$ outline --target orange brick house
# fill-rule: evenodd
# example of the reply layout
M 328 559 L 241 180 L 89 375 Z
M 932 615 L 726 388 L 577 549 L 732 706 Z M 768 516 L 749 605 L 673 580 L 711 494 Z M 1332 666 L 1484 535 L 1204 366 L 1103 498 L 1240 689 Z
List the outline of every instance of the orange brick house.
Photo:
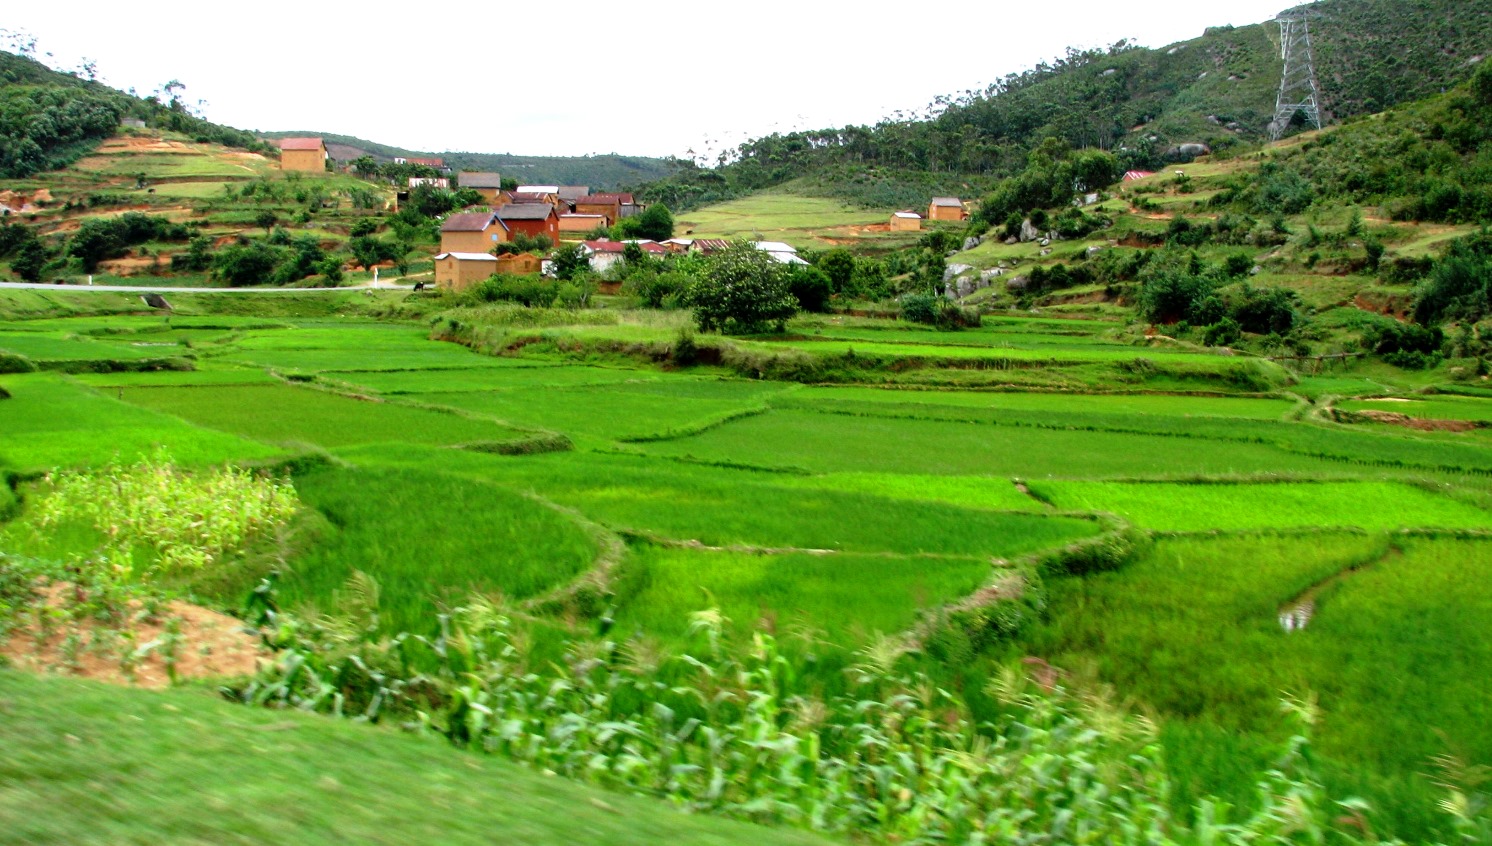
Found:
M 909 210 L 893 212 L 889 221 L 889 231 L 916 231 L 921 230 L 922 216 Z
M 441 252 L 446 253 L 489 253 L 496 244 L 507 240 L 504 227 L 498 222 L 496 213 L 490 212 L 451 214 L 441 225 Z
M 285 138 L 280 140 L 281 160 L 280 165 L 282 171 L 321 173 L 325 171 L 328 154 L 326 146 L 321 138 Z
M 933 197 L 929 205 L 927 218 L 931 220 L 956 221 L 966 220 L 968 216 L 963 202 L 958 197 Z
M 606 219 L 604 215 L 583 214 L 562 214 L 559 218 L 559 232 L 570 232 L 589 233 L 598 228 L 606 225 Z
M 540 256 L 530 253 L 517 253 L 498 256 L 496 266 L 498 273 L 515 275 L 534 274 L 541 272 L 543 261 Z
M 577 198 L 574 204 L 574 213 L 588 215 L 603 215 L 606 219 L 606 225 L 610 226 L 615 225 L 623 216 L 629 216 L 626 212 L 637 207 L 631 193 L 600 193 Z
M 500 177 L 499 173 L 483 172 L 461 172 L 458 177 L 458 184 L 460 188 L 468 188 L 476 191 L 489 203 L 496 203 L 502 190 Z
M 457 291 L 463 291 L 485 280 L 496 272 L 498 265 L 497 257 L 487 253 L 453 252 L 443 252 L 434 257 L 436 287 Z

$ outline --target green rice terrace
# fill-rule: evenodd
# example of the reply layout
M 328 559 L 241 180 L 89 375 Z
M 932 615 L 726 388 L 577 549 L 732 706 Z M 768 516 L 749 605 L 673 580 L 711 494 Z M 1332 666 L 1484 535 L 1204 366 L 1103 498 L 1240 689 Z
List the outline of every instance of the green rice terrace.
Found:
M 109 839 L 212 836 L 205 814 L 231 813 L 255 837 L 290 837 L 271 797 L 276 779 L 299 778 L 326 799 L 293 836 L 334 840 L 339 807 L 401 807 L 385 836 L 446 837 L 427 810 L 366 783 L 362 775 L 417 766 L 437 792 L 498 781 L 555 797 L 487 824 L 563 838 L 546 806 L 577 807 L 575 825 L 608 842 L 811 842 L 809 833 L 890 842 L 1006 840 L 1040 830 L 1057 842 L 1221 842 L 1227 832 L 1273 832 L 1271 842 L 1463 841 L 1484 835 L 1476 773 L 1492 760 L 1492 646 L 1492 454 L 1480 422 L 1492 419 L 1492 392 L 1427 392 L 1425 374 L 1364 358 L 1298 372 L 1289 362 L 1168 343 L 1104 318 L 1007 314 L 953 334 L 885 318 L 810 314 L 773 336 L 690 335 L 685 312 L 613 307 L 546 310 L 395 291 L 180 294 L 164 316 L 119 293 L 4 291 L 0 307 L 0 656 L 58 679 L 0 671 L 0 786 L 0 817 L 22 818 L 35 792 L 60 785 L 72 807 L 109 818 Z M 320 743 L 346 747 L 324 773 L 256 773 L 253 790 L 222 788 L 195 811 L 139 798 L 124 815 L 96 806 L 88 785 L 121 780 L 128 754 L 157 754 L 181 785 L 238 765 L 234 745 L 273 746 L 289 760 L 317 755 Z M 76 815 L 33 816 L 0 840 L 77 839 Z M 677 806 L 774 826 L 756 835 L 737 823 L 680 815 L 623 794 L 667 797 Z M 489 819 L 459 791 L 430 800 L 472 828 Z M 182 687 L 154 699 L 66 676 Z M 1379 410 L 1464 425 L 1408 427 L 1370 413 Z M 1119 810 L 1069 827 L 1085 803 Z M 380 728 L 264 709 L 334 714 Z M 47 782 L 28 763 L 53 753 Z M 116 731 L 104 759 L 87 752 Z

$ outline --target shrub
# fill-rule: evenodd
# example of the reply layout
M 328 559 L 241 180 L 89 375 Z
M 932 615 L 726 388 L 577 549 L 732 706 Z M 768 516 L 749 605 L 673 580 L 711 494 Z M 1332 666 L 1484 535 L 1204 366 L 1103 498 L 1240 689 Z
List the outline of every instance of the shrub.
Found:
M 496 274 L 478 285 L 473 292 L 478 299 L 489 302 L 505 301 L 518 303 L 529 307 L 540 308 L 547 308 L 553 305 L 560 295 L 560 282 L 556 280 L 546 280 L 540 277 L 531 275 L 522 276 L 507 274 Z
M 822 253 L 815 262 L 815 266 L 829 278 L 834 293 L 845 293 L 851 291 L 857 268 L 857 261 L 851 252 L 839 246 Z
M 668 308 L 677 307 L 680 295 L 690 283 L 690 277 L 674 270 L 662 273 L 642 273 L 632 276 L 622 285 L 621 292 L 630 296 L 637 297 L 642 304 L 651 308 Z
M 901 298 L 901 315 L 903 319 L 913 322 L 931 325 L 937 321 L 939 298 L 931 294 L 923 293 L 914 293 L 906 295 Z
M 1239 322 L 1230 317 L 1224 317 L 1218 322 L 1206 327 L 1204 334 L 1204 343 L 1209 346 L 1227 346 L 1235 343 L 1242 337 Z
M 702 331 L 726 331 L 742 334 L 760 332 L 769 329 L 781 331 L 787 320 L 797 312 L 797 304 L 789 287 L 788 270 L 771 256 L 745 241 L 737 241 L 711 257 L 704 274 L 691 282 L 683 297 L 684 303 L 694 309 L 696 322 Z
M 34 372 L 38 369 L 29 358 L 19 354 L 4 352 L 0 352 L 0 373 L 25 373 Z
M 819 313 L 827 311 L 833 286 L 831 280 L 823 271 L 811 266 L 794 266 L 789 273 L 789 288 L 799 307 L 805 311 Z

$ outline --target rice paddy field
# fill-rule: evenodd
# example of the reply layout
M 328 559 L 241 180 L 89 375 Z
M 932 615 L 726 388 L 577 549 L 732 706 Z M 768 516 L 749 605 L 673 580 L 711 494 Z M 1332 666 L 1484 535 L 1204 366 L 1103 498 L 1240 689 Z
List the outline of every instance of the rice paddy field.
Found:
M 679 368 L 645 350 L 676 335 L 667 318 L 608 321 L 554 311 L 525 344 L 493 345 L 494 355 L 430 338 L 429 323 L 380 319 L 332 294 L 323 305 L 188 297 L 170 321 L 128 313 L 121 301 L 54 294 L 41 306 L 29 292 L 0 311 L 0 362 L 21 362 L 0 378 L 0 553 L 86 557 L 101 534 L 46 535 L 37 513 L 49 475 L 164 453 L 189 469 L 228 464 L 262 469 L 293 484 L 300 507 L 290 528 L 215 570 L 179 582 L 186 597 L 232 611 L 272 572 L 279 606 L 312 619 L 358 607 L 381 635 L 436 633 L 442 614 L 477 594 L 514 613 L 536 638 L 607 636 L 668 651 L 689 639 L 692 613 L 715 608 L 731 644 L 747 649 L 755 631 L 805 633 L 804 672 L 839 690 L 844 668 L 888 638 L 907 637 L 1016 572 L 1031 579 L 1030 621 L 957 654 L 930 648 L 915 659 L 977 714 L 993 705 L 979 692 L 1003 664 L 1039 657 L 1072 679 L 1105 686 L 1158 721 L 1179 804 L 1211 793 L 1248 808 L 1256 775 L 1288 732 L 1277 715 L 1283 696 L 1318 698 L 1317 746 L 1331 790 L 1365 799 L 1375 830 L 1417 840 L 1441 835 L 1433 759 L 1448 752 L 1492 766 L 1492 721 L 1484 681 L 1492 670 L 1492 453 L 1482 433 L 1334 422 L 1330 411 L 1386 410 L 1431 420 L 1492 421 L 1492 397 L 1423 393 L 1376 370 L 1297 376 L 1278 364 L 1133 343 L 1103 321 L 1000 315 L 975 332 L 937 333 L 877 319 L 803 320 L 779 338 L 701 339 L 729 346 L 714 363 Z M 1118 566 L 1075 575 L 1041 562 L 1121 528 L 1140 541 Z M 765 378 L 781 371 L 733 365 L 732 358 L 838 362 L 805 379 Z M 821 209 L 792 222 L 804 229 L 854 224 Z

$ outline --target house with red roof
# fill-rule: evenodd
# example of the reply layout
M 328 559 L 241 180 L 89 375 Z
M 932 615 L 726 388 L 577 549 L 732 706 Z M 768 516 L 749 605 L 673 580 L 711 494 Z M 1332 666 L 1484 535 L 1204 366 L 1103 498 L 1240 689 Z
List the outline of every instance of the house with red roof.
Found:
M 648 256 L 660 259 L 667 255 L 668 250 L 656 242 L 649 240 L 615 241 L 608 240 L 581 241 L 580 250 L 588 259 L 592 270 L 599 273 L 623 260 L 624 253 L 628 244 L 637 244 Z
M 505 233 L 504 240 L 512 240 L 516 234 L 521 233 L 533 238 L 542 235 L 548 237 L 553 245 L 559 243 L 559 216 L 554 206 L 541 202 L 526 202 L 524 203 L 510 203 L 497 209 L 495 216 Z
M 630 217 L 638 211 L 639 207 L 631 193 L 597 193 L 575 199 L 574 214 L 601 215 L 606 218 L 606 225 L 611 226 L 624 217 Z

